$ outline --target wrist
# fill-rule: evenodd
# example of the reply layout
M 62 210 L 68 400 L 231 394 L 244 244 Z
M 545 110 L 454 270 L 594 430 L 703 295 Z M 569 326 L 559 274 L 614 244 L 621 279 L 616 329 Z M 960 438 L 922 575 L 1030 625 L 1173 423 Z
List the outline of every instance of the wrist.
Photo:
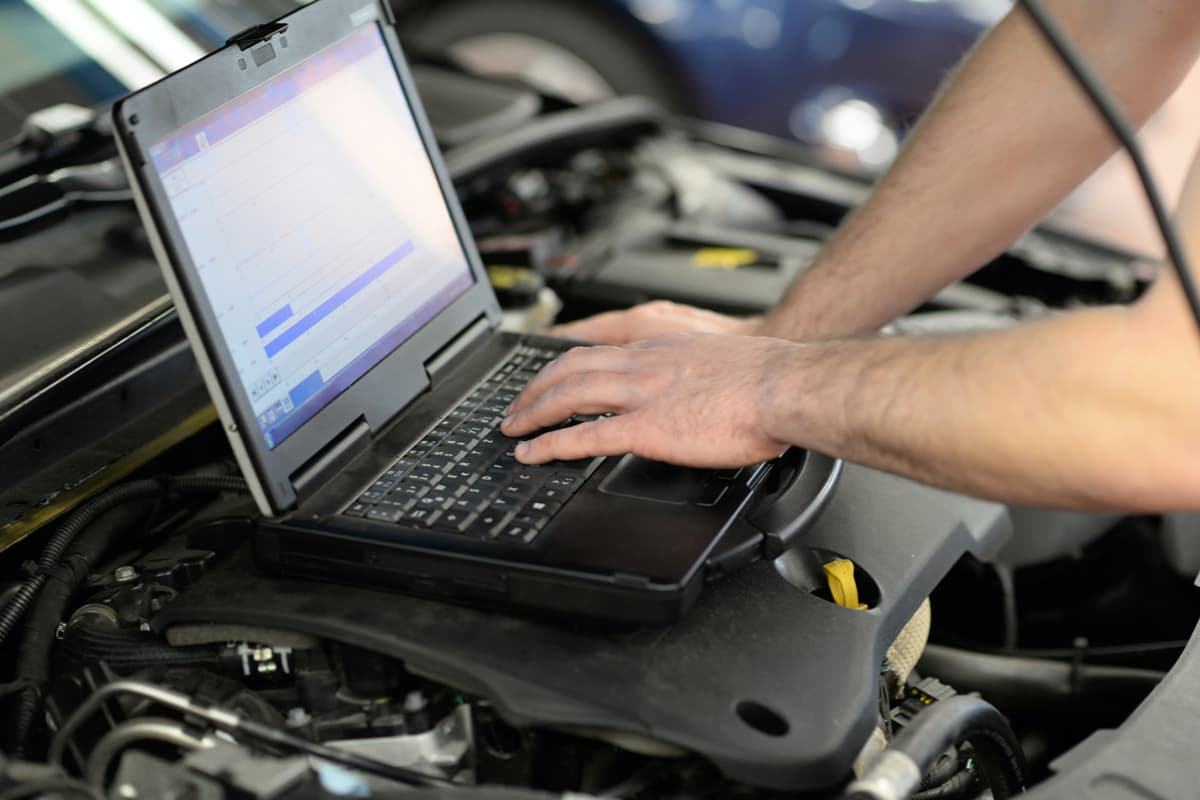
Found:
M 829 452 L 836 449 L 842 427 L 843 403 L 832 402 L 834 393 L 832 383 L 830 352 L 838 348 L 838 343 L 806 344 L 781 339 L 771 356 L 765 360 L 756 396 L 756 412 L 762 435 L 776 442 Z

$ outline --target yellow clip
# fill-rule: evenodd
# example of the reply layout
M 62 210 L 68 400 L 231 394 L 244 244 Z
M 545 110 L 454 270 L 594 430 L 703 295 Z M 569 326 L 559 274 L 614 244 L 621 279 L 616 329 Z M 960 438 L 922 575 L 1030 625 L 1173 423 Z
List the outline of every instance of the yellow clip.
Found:
M 857 610 L 867 610 L 867 606 L 859 601 L 858 589 L 854 575 L 854 565 L 849 559 L 837 559 L 824 564 L 823 567 L 828 583 L 832 598 L 840 606 Z
M 758 255 L 756 251 L 749 249 L 727 248 L 704 248 L 695 252 L 692 259 L 692 264 L 695 268 L 706 269 L 725 269 L 730 270 L 755 264 L 758 260 Z
M 488 265 L 487 271 L 491 284 L 495 287 L 503 289 L 509 289 L 530 278 L 533 273 L 531 269 L 523 267 L 500 265 Z

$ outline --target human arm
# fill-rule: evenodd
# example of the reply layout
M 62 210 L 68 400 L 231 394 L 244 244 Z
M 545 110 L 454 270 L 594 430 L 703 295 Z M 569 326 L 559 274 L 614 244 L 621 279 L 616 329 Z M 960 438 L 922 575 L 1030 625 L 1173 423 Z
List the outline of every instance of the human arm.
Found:
M 1082 509 L 1159 510 L 1200 508 L 1200 337 L 1169 278 L 1132 309 L 1104 308 L 1076 312 L 1001 332 L 942 338 L 878 338 L 806 344 L 771 338 L 680 334 L 625 348 L 581 348 L 562 360 L 519 400 L 503 432 L 519 437 L 578 413 L 616 412 L 615 416 L 548 433 L 522 445 L 517 458 L 528 463 L 625 452 L 694 466 L 734 466 L 771 458 L 788 443 L 811 448 L 950 489 L 1012 503 Z
M 763 319 L 740 320 L 716 315 L 697 316 L 684 307 L 655 303 L 557 328 L 554 333 L 583 340 L 622 343 L 680 331 L 756 334 L 798 339 L 848 336 L 875 330 L 989 260 L 1038 221 L 1114 151 L 1117 144 L 1021 10 L 1015 10 L 988 35 L 962 65 L 911 136 L 903 152 L 864 205 L 847 219 L 811 266 Z M 1188 0 L 1045 0 L 1045 4 L 1139 127 L 1181 81 L 1200 48 L 1200 6 Z
M 576 413 L 616 412 L 616 416 L 545 434 L 525 444 L 517 456 L 526 462 L 624 452 L 696 466 L 734 466 L 770 457 L 787 443 L 812 448 L 949 489 L 1017 504 L 1097 510 L 1197 510 L 1200 506 L 1200 333 L 1174 273 L 1165 270 L 1141 299 L 1129 308 L 1105 307 L 1067 313 L 1032 324 L 996 332 L 936 338 L 870 338 L 799 343 L 774 338 L 685 334 L 622 348 L 579 348 L 537 377 L 515 403 L 504 432 L 523 436 Z M 1200 158 L 1184 191 L 1178 222 L 1190 260 L 1200 264 Z

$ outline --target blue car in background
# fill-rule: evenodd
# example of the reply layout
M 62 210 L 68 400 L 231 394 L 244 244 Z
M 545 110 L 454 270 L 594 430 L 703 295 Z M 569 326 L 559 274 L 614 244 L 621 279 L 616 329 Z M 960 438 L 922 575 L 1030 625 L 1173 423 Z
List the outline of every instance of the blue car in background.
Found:
M 614 94 L 637 93 L 654 97 L 676 111 L 790 138 L 848 156 L 860 166 L 877 169 L 892 160 L 901 131 L 923 110 L 951 67 L 1011 5 L 1010 0 L 394 0 L 410 42 L 423 49 L 444 52 L 475 72 L 511 75 L 574 100 L 587 101 Z

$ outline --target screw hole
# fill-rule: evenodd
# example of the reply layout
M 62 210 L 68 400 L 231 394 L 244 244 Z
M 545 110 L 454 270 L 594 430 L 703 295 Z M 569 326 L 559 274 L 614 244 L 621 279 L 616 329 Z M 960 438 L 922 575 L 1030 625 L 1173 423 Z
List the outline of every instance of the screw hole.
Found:
M 736 711 L 740 719 L 747 725 L 764 734 L 774 737 L 782 737 L 787 735 L 790 729 L 788 721 L 778 713 L 767 706 L 753 700 L 743 700 L 737 704 Z

